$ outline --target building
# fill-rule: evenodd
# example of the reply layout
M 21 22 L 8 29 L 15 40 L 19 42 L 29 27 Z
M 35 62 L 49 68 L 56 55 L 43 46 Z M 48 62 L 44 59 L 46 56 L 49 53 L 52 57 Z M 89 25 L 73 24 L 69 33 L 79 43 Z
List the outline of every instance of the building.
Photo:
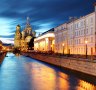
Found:
M 64 24 L 63 24 L 55 28 L 54 27 L 55 40 L 55 53 L 64 53 L 62 54 L 66 53 L 67 55 L 68 51 L 68 37 L 66 36 L 68 36 L 67 23 L 66 23 Z
M 55 53 L 68 54 L 73 54 L 78 55 L 76 54 L 82 55 L 86 55 L 86 53 L 89 55 L 94 54 L 95 50 L 96 41 L 95 40 L 96 35 L 95 34 L 96 27 L 95 22 L 96 16 L 95 12 L 92 13 L 87 15 L 79 18 L 80 19 L 73 18 L 68 22 L 54 28 L 54 29 L 55 30 L 50 32 L 50 30 L 44 33 L 38 37 L 34 40 L 34 50 L 41 51 L 54 51 Z M 52 35 L 50 34 L 53 33 Z
M 54 47 L 55 41 L 54 40 L 55 36 L 54 33 L 54 29 L 52 29 L 48 30 L 48 31 L 41 34 L 41 35 L 34 39 L 34 50 L 37 51 L 44 51 L 42 52 L 54 51 Z
M 91 55 L 92 52 L 95 52 L 95 12 L 92 13 L 87 15 L 80 18 L 76 20 L 72 20 L 71 22 L 67 24 L 68 32 L 68 44 L 70 51 L 71 54 L 81 54 L 85 55 L 86 54 L 86 50 L 87 50 L 87 54 L 90 55 Z M 87 44 L 87 48 L 86 46 Z
M 35 37 L 35 31 L 32 31 L 32 28 L 29 22 L 29 17 L 27 17 L 27 22 L 25 27 L 23 31 L 21 33 L 21 29 L 20 25 L 18 25 L 16 26 L 16 30 L 14 40 L 14 47 L 19 49 L 23 51 L 23 50 L 27 50 L 32 48 L 34 46 L 29 46 L 30 41 Z M 33 43 L 33 42 L 32 41 L 32 43 Z
M 56 53 L 66 54 L 81 55 L 96 55 L 96 4 L 94 4 L 95 8 L 95 11 L 94 12 L 82 17 L 78 18 L 73 18 L 75 17 L 69 18 L 71 19 L 67 22 L 61 25 L 54 28 L 53 36 L 49 35 L 48 37 L 47 33 L 48 35 L 48 32 L 43 34 L 42 35 L 38 37 L 34 40 L 35 44 L 34 50 L 47 51 L 53 50 Z M 50 38 L 54 38 L 51 40 L 50 42 Z M 51 45 L 50 43 L 51 41 Z
M 0 52 L 2 49 L 2 41 L 0 39 Z
M 89 55 L 96 54 L 93 52 L 96 52 L 96 11 L 95 9 L 95 12 L 89 14 L 85 16 L 78 18 L 80 19 L 73 18 L 72 17 L 70 21 L 59 26 L 53 29 L 56 31 L 54 31 L 55 33 L 55 52 L 57 53 L 61 53 L 65 54 L 63 53 L 69 54 L 67 53 L 73 54 L 77 54 L 84 55 L 88 54 Z M 96 5 L 95 8 L 96 9 Z

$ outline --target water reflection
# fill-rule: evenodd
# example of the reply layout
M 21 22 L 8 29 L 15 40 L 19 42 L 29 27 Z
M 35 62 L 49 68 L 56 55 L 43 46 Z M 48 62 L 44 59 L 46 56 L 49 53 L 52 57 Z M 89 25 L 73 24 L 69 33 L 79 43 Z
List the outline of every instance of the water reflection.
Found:
M 77 77 L 72 74 L 71 74 L 65 70 L 61 71 L 62 70 L 58 68 L 41 62 L 39 61 L 37 61 L 28 57 L 20 56 L 18 56 L 18 57 L 11 53 L 7 53 L 8 57 L 5 58 L 3 62 L 1 67 L 0 68 L 0 90 L 96 90 L 95 84 L 92 84 L 86 81 L 86 79 L 84 79 L 84 80 Z
M 77 88 L 77 90 L 96 90 L 96 87 L 93 85 L 83 80 L 79 80 L 79 84 Z
M 62 72 L 58 72 L 59 77 L 58 78 L 58 84 L 59 90 L 69 90 L 69 86 L 70 82 L 69 84 L 69 79 L 68 75 Z

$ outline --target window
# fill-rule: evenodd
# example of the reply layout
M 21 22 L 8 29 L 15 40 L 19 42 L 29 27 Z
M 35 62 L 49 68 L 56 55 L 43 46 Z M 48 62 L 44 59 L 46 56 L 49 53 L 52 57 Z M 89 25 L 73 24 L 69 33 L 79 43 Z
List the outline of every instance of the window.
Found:
M 81 35 L 83 35 L 83 30 L 81 30 Z
M 75 35 L 76 37 L 76 33 L 75 31 Z
M 83 43 L 83 39 L 81 37 L 80 42 L 81 43 Z
M 78 30 L 77 32 L 77 37 L 78 35 Z
M 86 25 L 88 25 L 88 18 L 86 21 Z
M 90 18 L 90 22 L 92 25 L 93 21 L 93 17 Z
M 87 37 L 86 39 L 88 41 L 89 41 Z
M 93 37 L 91 37 L 91 42 L 93 42 Z
M 71 29 L 73 29 L 73 26 L 71 24 Z
M 78 38 L 77 40 L 77 45 L 78 43 Z
M 63 30 L 63 26 L 62 25 L 61 30 Z
M 90 30 L 92 31 L 90 31 L 92 35 L 93 33 L 93 28 L 92 26 Z
M 81 28 L 83 25 L 83 20 L 81 23 Z
M 80 35 L 80 30 L 79 32 L 79 37 Z
M 78 27 L 79 29 L 81 25 L 79 24 L 81 23 L 78 23 Z
M 86 34 L 88 34 L 88 29 L 86 29 Z
M 81 30 L 81 35 L 83 35 L 83 30 Z
M 76 39 L 74 43 L 76 44 Z
M 74 26 L 75 30 L 76 28 L 76 23 Z
M 77 24 L 77 29 L 78 27 L 78 22 Z
M 79 45 L 81 42 L 79 38 L 79 40 Z

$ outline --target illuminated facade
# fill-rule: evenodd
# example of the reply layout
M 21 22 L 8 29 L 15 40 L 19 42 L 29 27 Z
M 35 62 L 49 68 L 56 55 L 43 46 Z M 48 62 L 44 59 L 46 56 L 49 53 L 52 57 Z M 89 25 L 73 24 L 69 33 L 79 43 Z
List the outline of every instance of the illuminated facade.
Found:
M 38 37 L 34 39 L 34 50 L 39 51 L 46 51 L 44 52 L 50 51 L 54 51 L 54 47 L 55 41 L 54 40 L 55 36 L 54 33 L 54 29 L 52 29 L 44 33 Z
M 21 33 L 20 29 L 20 25 L 17 25 L 15 34 L 14 43 L 14 47 L 17 48 L 18 48 L 23 51 L 23 50 L 27 50 L 31 47 L 29 47 L 29 43 L 31 40 L 31 39 L 35 37 L 35 33 L 36 32 L 32 31 L 32 28 L 29 22 L 29 18 L 27 16 L 27 23 L 25 28 Z
M 0 52 L 2 49 L 2 41 L 0 39 Z
M 87 54 L 90 55 L 93 53 L 91 52 L 95 52 L 95 13 L 96 12 L 92 13 L 83 17 L 79 18 L 81 19 L 73 20 L 72 22 L 68 23 L 68 43 L 71 55 L 72 54 L 81 54 L 85 55 L 86 53 L 86 49 L 87 49 Z M 87 44 L 87 48 L 86 48 L 86 44 Z
M 84 55 L 86 54 L 86 50 L 87 50 L 87 54 L 90 55 L 94 53 L 95 51 L 95 36 L 96 38 L 95 31 L 96 30 L 95 27 L 96 27 L 95 22 L 95 12 L 92 13 L 78 19 L 73 19 L 69 22 L 59 26 L 55 28 L 55 47 L 56 45 L 55 49 L 56 47 L 55 51 L 58 53 L 64 53 L 64 51 L 65 49 L 65 53 L 75 54 L 79 54 Z
M 21 37 L 20 26 L 21 25 L 17 25 L 16 28 L 15 36 L 14 41 L 14 45 L 17 49 L 18 48 L 21 46 L 21 39 L 20 41 Z
M 67 23 L 63 24 L 55 28 L 54 27 L 55 39 L 55 53 L 66 53 L 67 55 L 68 51 L 68 34 L 67 27 Z

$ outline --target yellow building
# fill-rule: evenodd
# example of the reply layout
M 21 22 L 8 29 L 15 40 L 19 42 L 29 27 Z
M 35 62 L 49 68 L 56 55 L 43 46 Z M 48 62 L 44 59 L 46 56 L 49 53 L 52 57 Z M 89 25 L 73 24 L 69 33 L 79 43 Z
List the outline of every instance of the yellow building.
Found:
M 24 30 L 21 32 L 20 29 L 21 31 L 20 25 L 18 25 L 16 26 L 16 30 L 14 40 L 14 47 L 20 49 L 22 51 L 29 50 L 27 49 L 33 48 L 29 46 L 29 44 L 31 40 L 31 39 L 35 37 L 35 31 L 32 31 L 32 28 L 29 22 L 29 17 L 27 17 L 27 23 Z
M 0 39 L 0 52 L 2 49 L 2 41 Z
M 39 51 L 41 51 L 44 52 L 42 51 L 46 52 L 50 51 L 54 51 L 54 46 L 55 42 L 54 37 L 55 39 L 54 30 L 55 29 L 52 29 L 50 30 L 46 32 L 45 32 L 38 37 L 34 39 L 34 50 Z

